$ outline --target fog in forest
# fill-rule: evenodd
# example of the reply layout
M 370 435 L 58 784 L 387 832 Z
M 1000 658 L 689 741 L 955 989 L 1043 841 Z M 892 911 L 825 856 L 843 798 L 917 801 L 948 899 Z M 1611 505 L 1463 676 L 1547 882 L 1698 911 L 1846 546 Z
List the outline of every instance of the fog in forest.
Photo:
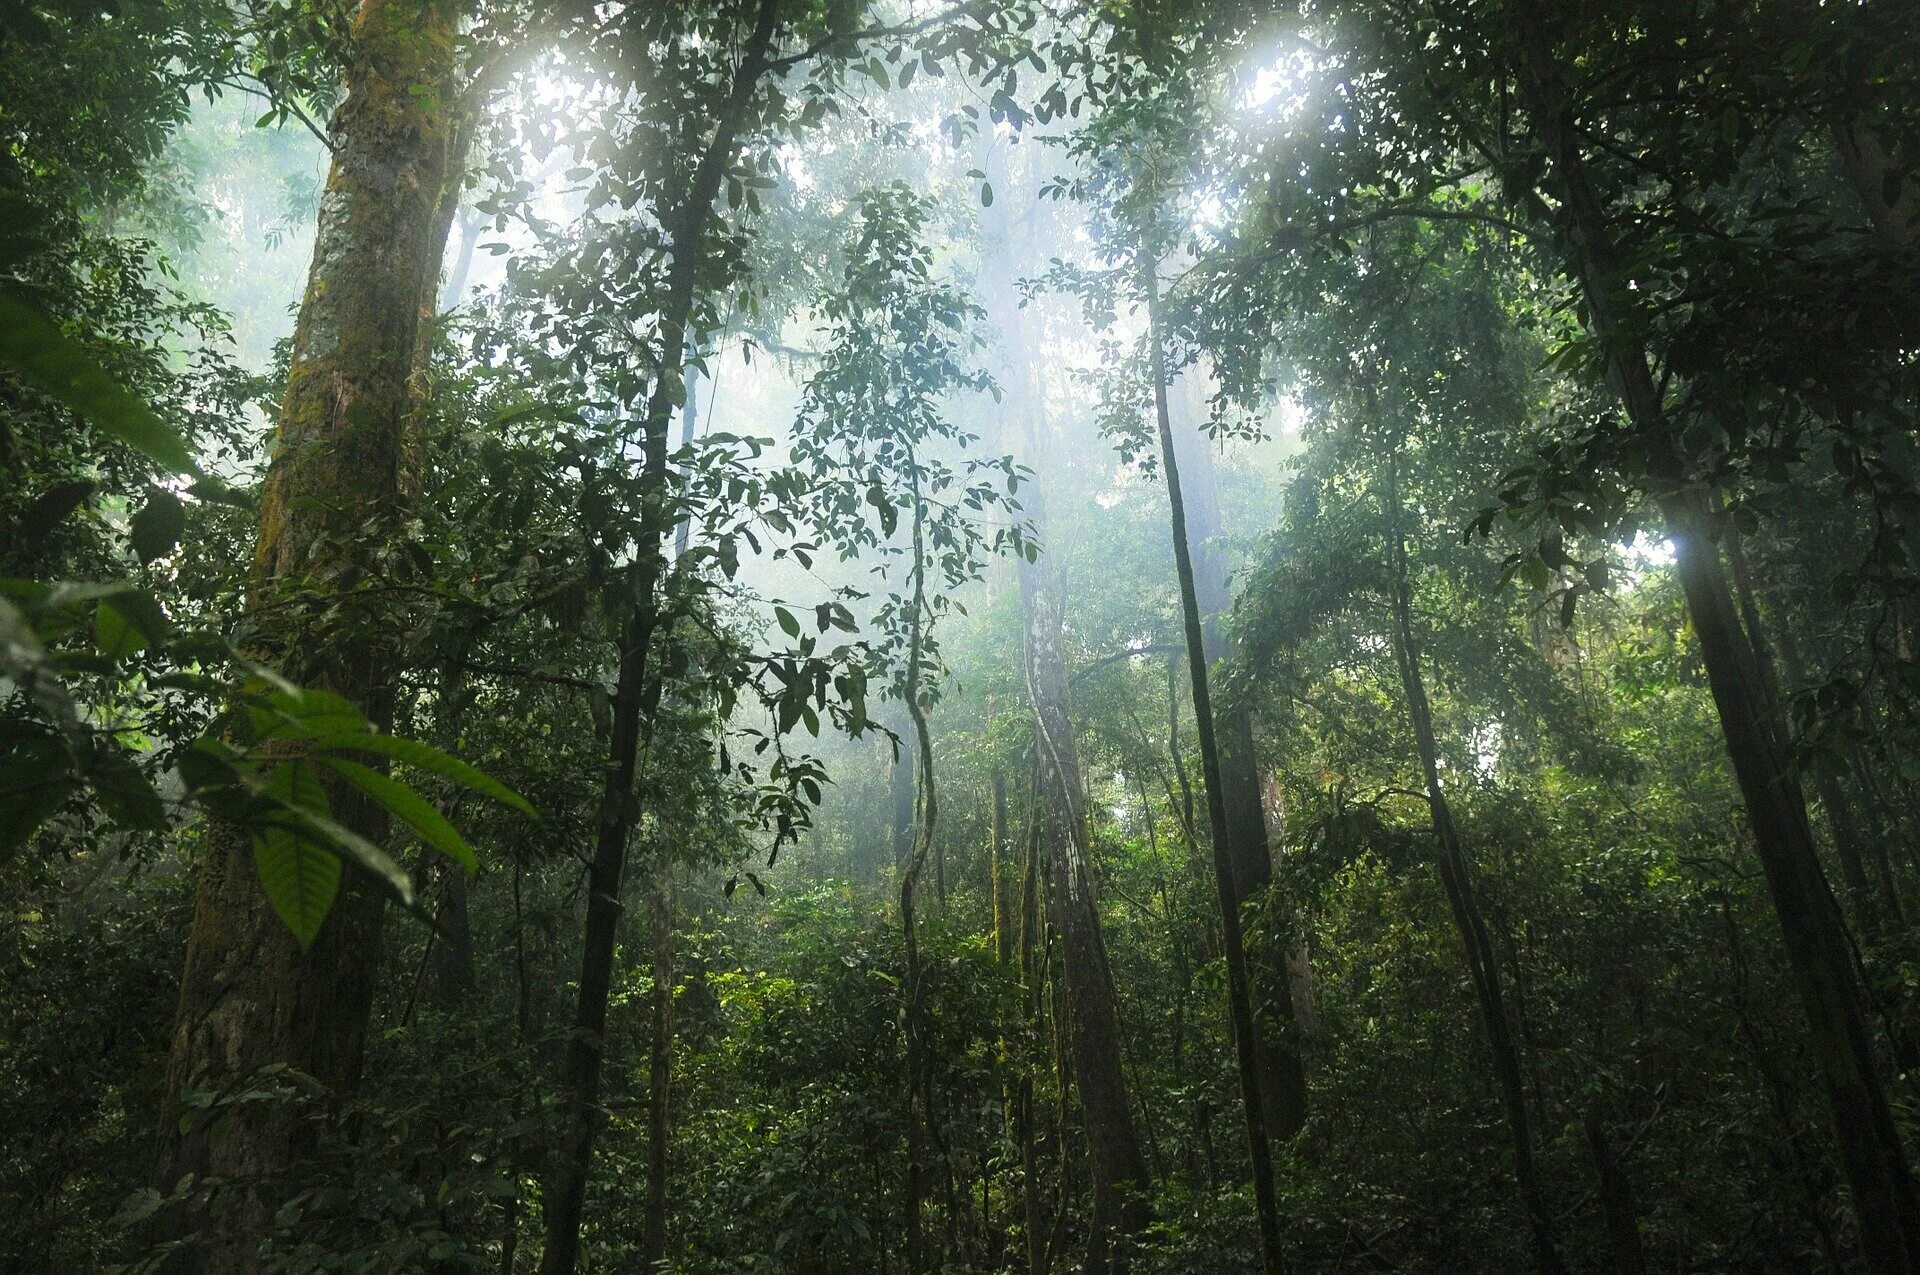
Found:
M 1896 3 L 1036 3 L 1031 0 L 170 0 L 112 5 L 23 0 L 0 20 L 0 1193 L 0 1271 L 179 1272 L 1126 1273 L 1920 1271 L 1920 231 L 1920 7 Z

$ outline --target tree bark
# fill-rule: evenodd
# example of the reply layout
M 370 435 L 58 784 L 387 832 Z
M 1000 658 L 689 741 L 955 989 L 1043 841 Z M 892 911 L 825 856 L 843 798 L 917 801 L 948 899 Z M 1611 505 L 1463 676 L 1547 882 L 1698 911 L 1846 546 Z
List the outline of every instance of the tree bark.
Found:
M 1842 921 L 1817 859 L 1803 794 L 1773 725 L 1777 718 L 1756 653 L 1742 631 L 1701 494 L 1680 492 L 1661 500 L 1675 543 L 1675 565 L 1706 666 L 1709 682 L 1808 1026 L 1857 1220 L 1862 1255 L 1875 1273 L 1920 1271 L 1920 1204 L 1879 1073 Z M 1587 299 L 1590 326 L 1607 345 L 1612 385 L 1633 424 L 1651 439 L 1666 440 L 1673 432 L 1632 317 L 1618 248 L 1588 173 L 1567 87 L 1538 13 L 1523 6 L 1514 10 L 1523 42 L 1523 89 L 1535 134 L 1545 147 L 1561 197 L 1558 216 L 1571 268 Z
M 1599 1191 L 1603 1220 L 1608 1238 L 1608 1250 L 1614 1275 L 1643 1275 L 1647 1268 L 1631 1183 L 1606 1134 L 1604 1120 L 1597 1104 L 1588 1108 L 1583 1117 L 1583 1131 L 1599 1184 Z
M 453 171 L 463 103 L 456 79 L 457 6 L 449 0 L 364 0 L 353 19 L 344 98 L 330 122 L 334 151 L 261 508 L 248 600 L 253 649 L 297 681 L 351 698 L 377 723 L 388 717 L 397 650 L 365 622 L 320 628 L 309 610 L 280 604 L 304 590 L 342 591 L 373 568 L 412 492 L 410 431 L 426 381 L 417 365 L 447 242 L 442 195 Z M 271 1102 L 211 1108 L 181 1126 L 182 1101 L 193 1092 L 234 1092 L 266 1065 L 284 1065 L 335 1092 L 352 1088 L 360 1073 L 380 947 L 382 896 L 355 872 L 347 871 L 330 914 L 310 948 L 303 953 L 268 905 L 254 874 L 250 839 L 236 826 L 210 820 L 197 869 L 195 907 L 168 1065 L 159 1182 L 169 1192 L 189 1174 L 233 1185 L 167 1223 L 201 1244 L 177 1268 L 211 1272 L 257 1271 L 256 1250 L 272 1224 L 276 1188 L 313 1151 L 313 1125 Z M 328 788 L 334 819 L 377 843 L 387 832 L 382 810 L 340 783 Z
M 1215 869 L 1222 913 L 1222 938 L 1228 977 L 1229 1003 L 1265 1270 L 1276 1275 L 1284 1268 L 1260 1074 L 1260 1061 L 1243 940 L 1220 758 L 1210 697 L 1204 636 L 1177 457 L 1168 404 L 1167 374 L 1158 318 L 1158 278 L 1156 265 L 1147 261 L 1142 270 L 1147 311 L 1149 352 L 1163 471 L 1168 495 L 1173 545 L 1186 637 L 1196 731 L 1201 753 Z
M 1047 1231 L 1044 1200 L 1040 1190 L 1040 1169 L 1036 1126 L 1034 1080 L 1035 1058 L 1026 1058 L 1021 1068 L 1016 1093 L 1015 1117 L 1021 1157 L 1023 1222 L 1028 1275 L 1047 1275 Z M 1040 935 L 1040 838 L 1043 825 L 1033 799 L 1038 793 L 1030 790 L 1030 825 L 1025 841 L 1022 875 L 1019 952 L 1023 1011 L 1028 1041 L 1039 1039 L 1041 1014 L 1041 979 L 1035 967 L 1036 940 Z M 1035 766 L 1033 789 L 1039 788 L 1039 768 Z

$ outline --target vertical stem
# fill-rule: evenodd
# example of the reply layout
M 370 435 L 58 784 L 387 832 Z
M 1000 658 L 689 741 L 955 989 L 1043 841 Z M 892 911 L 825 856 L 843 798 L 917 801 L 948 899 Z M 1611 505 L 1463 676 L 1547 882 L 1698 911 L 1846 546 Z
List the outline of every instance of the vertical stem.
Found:
M 1563 1270 L 1534 1163 L 1521 1063 L 1508 1018 L 1496 952 L 1474 889 L 1472 873 L 1440 776 L 1436 738 L 1411 617 L 1411 585 L 1398 484 L 1399 443 L 1396 439 L 1385 464 L 1385 499 L 1393 582 L 1394 648 L 1424 778 L 1443 887 L 1465 951 L 1509 1129 L 1517 1183 L 1527 1218 L 1536 1264 L 1544 1272 Z
M 1148 335 L 1155 404 L 1188 653 L 1196 730 L 1199 739 L 1216 877 L 1222 908 L 1222 931 L 1227 969 L 1230 1010 L 1265 1269 L 1271 1275 L 1284 1270 L 1271 1158 L 1258 1079 L 1259 1066 L 1243 940 L 1230 854 L 1220 763 L 1209 690 L 1203 635 L 1168 405 L 1165 357 L 1159 326 L 1157 270 L 1151 261 L 1142 263 L 1149 331 Z

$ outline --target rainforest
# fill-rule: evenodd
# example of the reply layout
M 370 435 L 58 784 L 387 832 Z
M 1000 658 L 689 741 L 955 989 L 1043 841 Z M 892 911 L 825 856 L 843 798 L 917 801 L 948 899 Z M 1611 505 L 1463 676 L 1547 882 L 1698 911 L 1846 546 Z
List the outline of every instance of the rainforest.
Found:
M 1920 4 L 1888 0 L 0 0 L 0 1271 L 181 1275 L 356 1272 L 744 1275 L 1312 1275 L 1317 1272 L 1920 1272 Z

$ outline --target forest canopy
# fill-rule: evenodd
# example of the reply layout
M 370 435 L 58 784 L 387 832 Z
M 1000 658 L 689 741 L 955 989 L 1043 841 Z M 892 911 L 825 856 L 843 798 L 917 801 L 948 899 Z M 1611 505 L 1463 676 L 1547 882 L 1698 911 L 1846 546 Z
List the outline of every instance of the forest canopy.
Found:
M 1049 0 L 0 0 L 0 1202 L 0 1269 L 137 1272 L 1242 1273 L 1400 1271 L 1920 1271 L 1920 6 L 1895 0 Z

